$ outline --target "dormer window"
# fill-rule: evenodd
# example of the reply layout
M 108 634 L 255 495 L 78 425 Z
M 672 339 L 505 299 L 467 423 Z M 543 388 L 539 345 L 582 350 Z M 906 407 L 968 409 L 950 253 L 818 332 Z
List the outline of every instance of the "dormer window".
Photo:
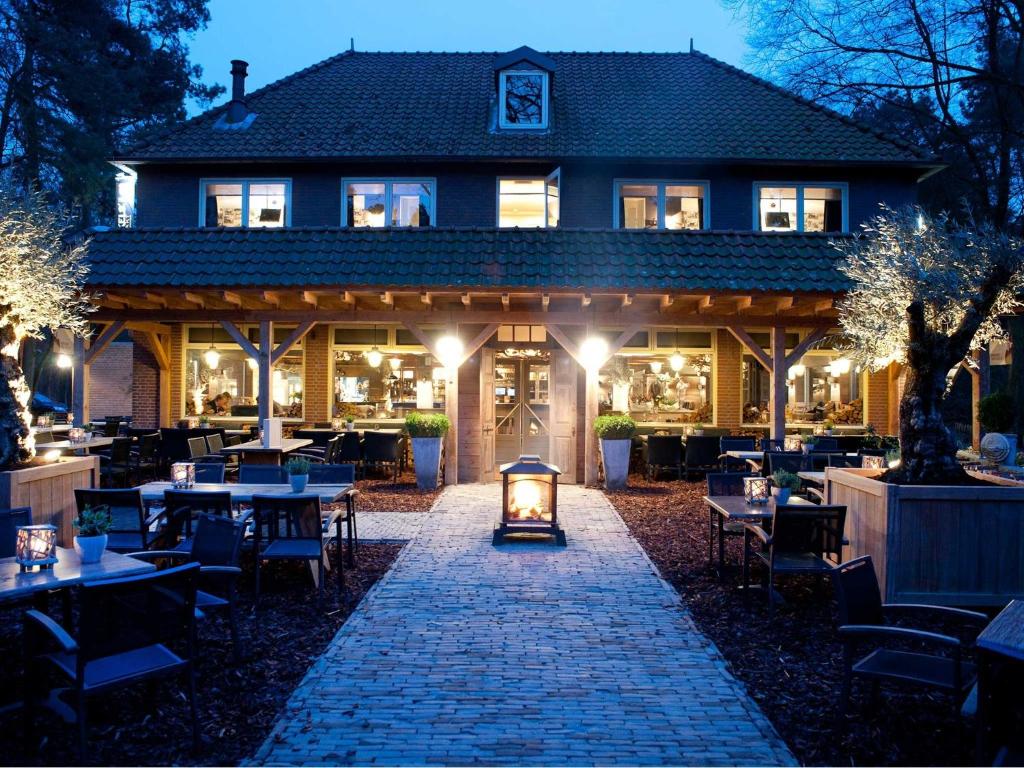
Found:
M 548 123 L 549 77 L 547 72 L 535 70 L 507 70 L 499 73 L 499 91 L 500 127 L 504 129 L 545 129 Z

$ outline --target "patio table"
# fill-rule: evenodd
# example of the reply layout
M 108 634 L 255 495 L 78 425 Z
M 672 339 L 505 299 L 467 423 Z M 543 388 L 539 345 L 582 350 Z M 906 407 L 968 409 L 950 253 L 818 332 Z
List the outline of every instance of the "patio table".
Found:
M 812 471 L 806 470 L 797 472 L 798 477 L 810 483 L 823 487 L 825 483 L 825 471 Z
M 704 496 L 702 500 L 708 504 L 709 512 L 709 559 L 714 557 L 714 534 L 717 527 L 718 543 L 718 567 L 720 575 L 724 570 L 724 525 L 727 520 L 746 522 L 760 522 L 771 519 L 774 513 L 774 501 L 761 505 L 750 505 L 742 494 L 733 496 Z M 812 505 L 810 501 L 797 497 L 790 497 L 789 505 Z
M 284 438 L 280 446 L 268 448 L 263 446 L 262 441 L 257 439 L 244 442 L 237 445 L 224 447 L 221 451 L 222 454 L 240 453 L 240 463 L 259 464 L 272 464 L 281 465 L 282 457 L 298 449 L 312 445 L 313 441 L 308 439 Z
M 0 559 L 0 600 L 20 599 L 42 592 L 70 587 L 83 583 L 137 575 L 155 570 L 155 565 L 106 550 L 98 563 L 83 565 L 74 549 L 57 547 L 58 562 L 51 568 L 32 572 L 22 572 L 13 557 Z
M 39 451 L 46 451 L 55 449 L 62 450 L 88 451 L 91 449 L 109 447 L 111 446 L 115 438 L 111 437 L 93 437 L 87 440 L 79 442 L 72 442 L 68 440 L 62 440 L 43 443 L 37 443 L 35 447 Z
M 232 504 L 251 503 L 253 495 L 279 495 L 292 493 L 290 484 L 197 483 L 187 490 L 202 492 L 230 492 Z M 350 484 L 307 484 L 303 494 L 316 493 L 320 498 L 321 503 L 337 503 L 353 493 L 354 486 Z M 138 487 L 144 501 L 163 501 L 165 490 L 174 490 L 173 483 L 165 481 L 147 483 Z

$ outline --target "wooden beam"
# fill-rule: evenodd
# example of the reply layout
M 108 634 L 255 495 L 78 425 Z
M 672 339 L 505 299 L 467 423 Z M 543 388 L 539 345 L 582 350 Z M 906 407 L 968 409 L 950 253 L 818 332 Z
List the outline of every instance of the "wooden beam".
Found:
M 714 298 L 710 295 L 705 295 L 700 297 L 697 303 L 696 311 L 701 314 L 714 305 Z
M 355 309 L 356 301 L 355 295 L 351 291 L 343 291 L 340 296 L 342 303 L 350 305 Z
M 161 371 L 169 371 L 171 366 L 170 363 L 170 355 L 162 339 L 157 333 L 151 332 L 145 332 L 151 350 Z
M 380 301 L 386 306 L 394 306 L 394 297 L 391 291 L 385 291 L 380 294 Z
M 579 346 L 557 325 L 549 324 L 545 324 L 546 330 L 566 352 L 568 352 L 578 364 L 583 365 L 581 358 Z
M 674 301 L 674 297 L 670 295 L 666 294 L 661 297 L 659 305 L 660 311 L 665 312 L 673 305 Z
M 301 296 L 302 302 L 314 308 L 318 306 L 319 300 L 319 296 L 314 292 L 306 290 L 301 292 Z
M 628 293 L 623 295 L 621 303 L 622 308 L 626 308 L 633 304 L 634 299 L 634 295 Z
M 740 296 L 736 298 L 736 312 L 738 314 L 750 308 L 752 304 L 753 300 L 752 296 Z
M 271 360 L 273 345 L 273 323 L 265 320 L 260 322 L 260 338 L 259 349 L 255 354 L 258 364 L 258 417 L 260 426 L 273 415 L 272 370 Z M 247 344 L 241 346 L 257 351 L 245 340 Z M 239 329 L 232 327 L 237 334 Z M 238 334 L 244 341 L 244 336 Z M 226 324 L 226 329 L 231 333 Z M 343 566 L 339 562 L 339 567 Z
M 827 336 L 829 331 L 825 328 L 816 328 L 809 333 L 804 339 L 799 342 L 789 354 L 785 358 L 785 365 L 787 369 L 798 362 L 803 355 L 815 344 L 819 342 Z
M 89 387 L 90 369 L 86 362 L 88 351 L 85 347 L 85 340 L 79 336 L 74 336 L 73 370 L 72 381 L 72 407 L 74 415 L 74 423 L 79 426 L 87 426 L 89 419 Z M 93 478 L 97 483 L 100 478 Z
M 249 357 L 260 360 L 260 353 L 257 349 L 232 321 L 222 320 L 221 325 L 224 329 Z M 261 347 L 262 345 L 262 337 L 261 339 Z
M 421 303 L 427 306 L 432 306 L 433 300 L 432 294 L 428 292 L 420 292 L 420 299 Z
M 230 291 L 221 291 L 219 295 L 226 302 L 239 306 L 243 305 L 242 297 L 237 293 Z
M 794 304 L 794 296 L 785 296 L 779 298 L 777 301 L 776 311 L 780 312 L 788 310 L 792 308 Z
M 498 323 L 491 323 L 484 327 L 469 343 L 465 345 L 463 355 L 459 364 L 460 366 L 474 354 L 492 337 L 499 327 Z
M 830 310 L 833 308 L 833 298 L 826 298 L 813 302 L 814 314 L 819 314 L 822 312 Z
M 126 321 L 120 320 L 112 323 L 106 327 L 84 353 L 84 365 L 89 366 L 97 356 L 102 353 L 117 336 L 121 333 L 125 326 Z
M 467 307 L 467 308 L 471 306 L 471 297 L 468 292 L 461 295 L 461 301 L 463 305 Z
M 280 297 L 278 293 L 274 291 L 262 291 L 262 300 L 276 307 L 280 305 Z
M 549 307 L 550 295 L 544 292 L 541 297 L 542 311 L 547 312 Z
M 761 348 L 743 328 L 734 326 L 725 326 L 729 332 L 757 361 L 761 366 L 770 372 L 772 369 L 772 357 Z
M 271 364 L 274 365 L 292 348 L 314 328 L 316 321 L 305 321 L 298 326 L 271 352 Z
M 785 351 L 785 327 L 776 326 L 771 329 L 771 355 L 772 363 L 770 385 L 770 432 L 769 437 L 774 440 L 782 440 L 785 436 L 785 409 L 788 399 L 788 389 L 786 380 L 788 368 Z
M 592 299 L 591 295 L 588 293 L 584 293 L 581 298 L 581 308 L 585 308 L 591 305 Z
M 185 300 L 200 307 L 201 308 L 206 306 L 206 301 L 204 297 L 194 292 L 184 291 L 182 294 Z
M 147 301 L 157 304 L 163 307 L 167 307 L 167 299 L 165 296 L 148 291 L 143 294 Z
M 503 311 L 507 312 L 510 311 L 510 297 L 508 293 L 501 293 L 501 302 Z
M 152 332 L 158 334 L 169 335 L 171 332 L 171 326 L 164 324 L 152 322 L 139 322 L 127 321 L 124 326 L 128 330 L 144 332 Z
M 434 340 L 423 331 L 417 323 L 407 321 L 402 323 L 427 350 L 434 357 L 440 358 Z

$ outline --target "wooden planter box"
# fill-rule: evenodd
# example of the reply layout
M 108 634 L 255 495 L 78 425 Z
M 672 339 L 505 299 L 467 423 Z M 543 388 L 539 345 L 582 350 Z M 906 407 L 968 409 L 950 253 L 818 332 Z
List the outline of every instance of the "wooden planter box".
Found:
M 954 605 L 1002 606 L 1012 599 L 1024 598 L 1024 485 L 1010 481 L 994 482 L 988 487 L 891 485 L 872 479 L 883 470 L 827 468 L 826 473 L 826 496 L 831 503 L 848 506 L 846 530 L 850 545 L 845 551 L 845 560 L 865 555 L 872 556 L 885 601 Z
M 72 522 L 76 514 L 74 489 L 96 487 L 99 481 L 99 456 L 84 456 L 80 457 L 62 457 L 58 462 L 11 471 L 0 472 L 0 508 L 31 506 L 34 524 L 53 524 L 58 528 L 57 539 L 60 546 L 72 546 L 74 532 Z

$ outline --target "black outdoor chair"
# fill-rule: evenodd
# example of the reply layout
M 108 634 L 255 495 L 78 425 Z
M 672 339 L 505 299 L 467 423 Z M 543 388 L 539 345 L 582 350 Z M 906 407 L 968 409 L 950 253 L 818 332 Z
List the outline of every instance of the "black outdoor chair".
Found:
M 75 489 L 76 506 L 79 513 L 87 506 L 94 508 L 101 506 L 108 507 L 112 520 L 112 527 L 108 534 L 107 550 L 122 553 L 148 549 L 155 534 L 150 531 L 155 523 L 161 519 L 164 513 L 164 509 L 156 509 L 148 514 L 142 501 L 141 492 L 137 489 Z
M 401 435 L 392 433 L 369 430 L 365 432 L 362 448 L 362 462 L 364 469 L 387 469 L 391 467 L 393 478 L 396 482 L 400 474 L 402 461 L 401 450 Z
M 283 467 L 275 465 L 245 464 L 241 464 L 239 471 L 239 483 L 246 484 L 284 484 L 289 482 L 286 471 Z
M 749 588 L 750 559 L 758 559 L 765 567 L 763 580 L 770 606 L 774 600 L 774 580 L 777 575 L 788 574 L 814 575 L 822 579 L 841 561 L 847 507 L 835 505 L 776 505 L 773 513 L 770 533 L 762 526 L 752 523 L 744 524 L 743 583 L 745 588 Z
M 349 463 L 354 464 L 358 472 L 362 459 L 362 445 L 359 433 L 355 431 L 346 431 L 340 434 L 337 452 L 332 463 Z
M 732 437 L 724 436 L 720 438 L 720 454 L 725 454 L 728 450 L 745 451 L 755 451 L 755 438 Z M 720 459 L 720 469 L 724 472 L 743 472 L 747 470 L 748 466 L 745 460 L 729 457 L 723 455 Z
M 838 608 L 838 633 L 843 645 L 843 676 L 839 713 L 841 717 L 847 713 L 854 676 L 870 680 L 875 694 L 881 682 L 911 683 L 934 687 L 949 692 L 953 699 L 953 708 L 956 713 L 976 680 L 976 666 L 964 659 L 964 653 L 972 650 L 977 636 L 989 621 L 983 613 L 939 606 L 911 604 L 883 604 L 871 557 L 864 556 L 839 565 L 831 571 Z M 959 637 L 889 624 L 888 620 L 896 617 L 919 617 L 923 619 L 940 619 L 960 626 Z M 910 644 L 922 645 L 943 651 L 942 655 L 904 649 Z M 857 659 L 866 646 L 875 648 L 869 654 Z
M 321 450 L 325 449 L 329 440 L 336 436 L 335 433 L 321 429 L 298 429 L 293 432 L 293 437 L 297 439 L 308 439 L 312 441 L 312 445 L 307 448 L 317 448 Z
M 225 447 L 225 442 L 221 433 L 217 432 L 213 432 L 205 435 L 207 454 L 203 459 L 212 463 L 217 462 L 225 464 L 225 473 L 237 474 L 240 461 L 238 455 L 233 453 L 223 453 Z
M 827 466 L 832 467 L 845 467 L 852 468 L 861 466 L 861 458 L 859 455 L 855 456 L 851 456 L 841 453 L 831 453 L 827 455 Z
M 25 637 L 29 684 L 26 699 L 26 720 L 29 732 L 27 743 L 32 743 L 37 700 L 46 690 L 39 682 L 45 673 L 51 672 L 71 685 L 78 728 L 79 760 L 85 760 L 87 740 L 86 702 L 88 698 L 139 682 L 168 677 L 185 677 L 191 715 L 193 748 L 198 749 L 199 743 L 194 656 L 196 594 L 200 567 L 197 562 L 159 572 L 112 580 L 86 583 L 79 587 L 79 612 L 76 636 L 45 614 L 33 609 L 25 613 Z
M 309 484 L 355 484 L 355 466 L 351 464 L 311 464 L 309 474 Z M 358 545 L 358 538 L 356 520 L 356 503 L 359 491 L 354 488 L 345 496 L 345 511 L 341 521 L 346 523 L 348 543 L 347 561 L 350 567 L 355 565 L 355 549 Z
M 190 551 L 193 544 L 193 533 L 196 522 L 202 515 L 232 518 L 233 512 L 230 491 L 204 491 L 168 489 L 164 491 L 165 515 L 165 523 L 160 535 L 158 547 L 165 550 Z
M 682 478 L 683 466 L 683 445 L 679 435 L 650 435 L 647 439 L 646 464 L 646 473 L 648 480 L 654 480 L 659 470 L 664 469 L 674 471 L 677 480 Z
M 776 471 L 781 469 L 789 472 L 795 474 L 802 470 L 805 462 L 805 458 L 802 452 L 785 452 L 769 451 L 766 455 L 767 459 L 768 475 L 772 475 Z
M 150 474 L 153 480 L 156 480 L 158 471 L 158 450 L 160 439 L 159 433 L 156 432 L 140 436 L 137 447 L 132 449 L 130 462 L 131 470 L 141 485 L 144 473 Z
M 761 438 L 760 442 L 761 450 L 766 452 L 773 451 L 785 451 L 785 440 L 781 439 Z
M 108 486 L 113 487 L 123 487 L 127 485 L 129 476 L 132 469 L 132 457 L 131 452 L 132 444 L 130 438 L 114 438 L 108 454 L 99 456 L 100 460 L 100 479 L 102 483 L 105 479 Z
M 246 529 L 246 522 L 228 517 L 211 515 L 200 515 L 196 521 L 191 550 L 187 552 L 179 550 L 153 550 L 131 553 L 131 557 L 147 561 L 194 562 L 201 564 L 199 582 L 201 589 L 197 592 L 196 607 L 203 612 L 214 610 L 228 610 L 235 663 L 240 663 L 244 658 L 244 647 L 240 633 L 237 600 L 237 582 L 241 572 L 239 565 L 241 548 Z
M 684 467 L 687 478 L 696 473 L 706 474 L 708 472 L 717 471 L 719 467 L 720 443 L 720 438 L 715 436 L 689 436 L 686 440 L 684 458 Z
M 724 536 L 737 536 L 743 534 L 743 523 L 738 521 L 725 521 L 715 508 L 709 505 L 709 562 L 714 563 L 715 559 L 715 542 L 716 530 L 718 535 L 718 562 L 724 562 Z M 706 474 L 707 496 L 742 496 L 744 492 L 743 478 L 755 476 L 751 473 L 731 472 L 720 472 Z
M 222 463 L 195 463 L 195 483 L 210 483 L 219 484 L 224 483 L 225 477 L 225 469 L 226 465 Z
M 319 496 L 314 494 L 291 495 L 253 495 L 254 520 L 255 598 L 258 603 L 261 584 L 261 561 L 266 560 L 297 560 L 308 563 L 316 562 L 318 598 L 323 599 L 325 573 L 324 558 L 325 554 L 324 533 L 333 523 L 335 530 L 338 564 L 338 589 L 340 595 L 344 587 L 344 573 L 340 525 L 341 511 L 331 512 L 325 519 L 322 514 Z
M 0 509 L 0 558 L 13 557 L 16 553 L 17 530 L 19 526 L 32 525 L 32 512 L 31 507 L 20 507 L 8 509 Z
M 812 448 L 810 452 L 838 452 L 840 451 L 838 439 L 830 437 L 820 437 Z
M 41 430 L 37 429 L 34 434 L 34 438 L 36 445 L 54 442 L 53 432 L 48 430 Z
M 203 459 L 218 460 L 218 458 L 211 456 L 204 436 L 200 436 L 188 438 L 187 441 L 190 458 L 195 459 Z
M 102 436 L 107 437 L 117 437 L 119 434 L 122 418 L 120 417 L 108 417 L 110 416 L 104 418 L 104 423 L 102 431 Z
M 331 463 L 335 456 L 340 442 L 340 437 L 332 436 L 327 441 L 322 447 L 314 446 L 307 446 L 291 453 L 294 456 L 298 456 L 306 459 L 313 463 Z

